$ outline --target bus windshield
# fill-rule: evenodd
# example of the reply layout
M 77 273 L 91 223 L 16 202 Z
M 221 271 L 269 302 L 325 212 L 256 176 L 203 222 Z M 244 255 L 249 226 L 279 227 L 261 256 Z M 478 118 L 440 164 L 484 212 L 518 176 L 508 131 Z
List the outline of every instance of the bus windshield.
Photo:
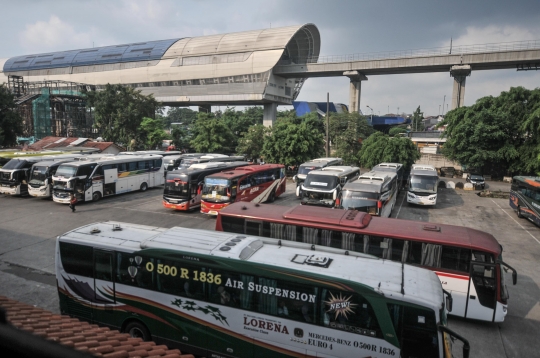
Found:
M 3 166 L 2 169 L 18 169 L 23 168 L 26 162 L 27 161 L 16 159 L 12 159 Z
M 209 202 L 222 202 L 231 200 L 230 191 L 231 181 L 227 179 L 206 177 L 204 183 L 202 194 L 202 199 Z
M 379 198 L 379 193 L 370 192 L 366 192 L 347 190 L 343 190 L 342 196 L 341 207 L 345 209 L 357 210 L 367 212 L 371 214 L 376 214 L 377 206 L 377 202 Z
M 199 163 L 199 159 L 197 158 L 193 158 L 195 159 L 182 159 L 180 166 L 180 168 L 186 168 L 190 167 L 193 164 Z
M 312 166 L 302 166 L 302 165 L 299 167 L 298 174 L 305 174 L 307 175 L 310 171 L 320 169 L 320 167 Z
M 433 176 L 416 175 L 411 177 L 410 184 L 410 189 L 408 189 L 412 191 L 427 192 L 436 192 L 437 183 L 439 177 Z
M 32 184 L 43 185 L 46 178 L 47 178 L 48 174 L 48 167 L 46 166 L 34 166 L 30 174 L 29 183 Z
M 68 178 L 74 176 L 77 171 L 77 167 L 66 165 L 60 165 L 56 173 L 56 176 L 59 176 Z
M 335 188 L 338 184 L 338 177 L 329 175 L 308 175 L 304 183 L 304 186 L 322 190 L 331 190 Z
M 178 177 L 172 177 L 168 176 L 166 182 L 164 186 L 164 194 L 180 198 L 189 198 L 189 177 L 185 175 L 182 175 Z

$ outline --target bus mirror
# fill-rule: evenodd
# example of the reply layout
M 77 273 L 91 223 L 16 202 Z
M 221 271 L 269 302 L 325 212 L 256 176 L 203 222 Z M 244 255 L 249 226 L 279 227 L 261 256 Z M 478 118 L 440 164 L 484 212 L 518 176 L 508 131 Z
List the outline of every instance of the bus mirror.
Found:
M 334 202 L 337 198 L 338 194 L 337 188 L 335 191 L 334 189 L 333 196 L 333 197 Z
M 297 177 L 295 174 L 292 179 L 293 179 L 293 182 L 296 182 Z
M 462 354 L 463 358 L 469 358 L 470 350 L 470 345 L 467 339 L 464 338 L 453 331 L 447 327 L 442 325 L 439 325 L 438 327 L 440 331 L 441 331 L 448 334 L 452 339 L 452 340 L 456 339 L 462 342 L 463 342 L 463 347 Z
M 502 265 L 506 268 L 512 270 L 512 277 L 513 285 L 516 285 L 517 283 L 517 271 L 513 268 L 504 262 L 502 262 Z M 501 269 L 501 275 L 503 274 Z
M 380 209 L 382 208 L 382 201 L 378 200 L 380 201 L 377 201 L 377 208 Z
M 445 302 L 448 313 L 452 311 L 453 303 L 453 298 L 450 292 L 443 290 L 445 297 Z
M 296 195 L 297 197 L 300 196 L 300 186 L 297 186 L 296 189 Z

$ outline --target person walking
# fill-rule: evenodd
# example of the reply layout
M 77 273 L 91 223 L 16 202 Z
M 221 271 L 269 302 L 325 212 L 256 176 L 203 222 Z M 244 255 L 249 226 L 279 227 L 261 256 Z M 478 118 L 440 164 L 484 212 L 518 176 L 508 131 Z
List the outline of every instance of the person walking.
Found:
M 71 208 L 72 212 L 72 213 L 76 211 L 76 209 L 75 207 L 77 203 L 77 199 L 75 195 L 72 192 L 70 195 L 70 202 L 69 207 Z

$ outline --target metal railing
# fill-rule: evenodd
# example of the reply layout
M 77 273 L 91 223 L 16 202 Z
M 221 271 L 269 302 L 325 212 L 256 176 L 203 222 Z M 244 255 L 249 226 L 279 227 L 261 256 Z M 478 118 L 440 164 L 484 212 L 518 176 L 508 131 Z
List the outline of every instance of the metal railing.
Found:
M 464 54 L 487 53 L 525 50 L 540 49 L 540 40 L 529 40 L 525 41 L 465 45 L 457 45 L 444 47 L 393 51 L 342 55 L 335 55 L 301 58 L 293 58 L 285 60 L 283 59 L 279 61 L 279 65 L 286 65 L 312 63 L 333 63 L 357 61 L 363 61 L 383 59 L 393 59 L 417 57 L 439 56 L 455 54 L 457 55 Z

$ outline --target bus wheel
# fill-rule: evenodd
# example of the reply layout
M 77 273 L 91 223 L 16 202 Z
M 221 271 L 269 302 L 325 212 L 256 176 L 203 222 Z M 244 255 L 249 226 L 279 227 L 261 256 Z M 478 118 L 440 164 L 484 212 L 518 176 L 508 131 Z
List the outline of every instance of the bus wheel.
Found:
M 140 187 L 140 191 L 144 192 L 145 191 L 149 188 L 148 187 L 147 183 L 142 183 Z
M 519 218 L 523 218 L 523 215 L 522 215 L 520 206 L 518 206 L 517 209 L 517 217 Z
M 267 202 L 270 203 L 274 202 L 275 198 L 275 192 L 273 189 L 272 192 L 271 191 L 269 198 L 268 196 Z
M 92 195 L 92 200 L 96 202 L 100 200 L 101 198 L 101 193 L 99 192 L 94 192 Z
M 140 338 L 144 341 L 150 341 L 151 338 L 150 333 L 144 324 L 141 323 L 136 321 L 132 321 L 126 326 L 125 331 L 127 333 L 133 338 Z

